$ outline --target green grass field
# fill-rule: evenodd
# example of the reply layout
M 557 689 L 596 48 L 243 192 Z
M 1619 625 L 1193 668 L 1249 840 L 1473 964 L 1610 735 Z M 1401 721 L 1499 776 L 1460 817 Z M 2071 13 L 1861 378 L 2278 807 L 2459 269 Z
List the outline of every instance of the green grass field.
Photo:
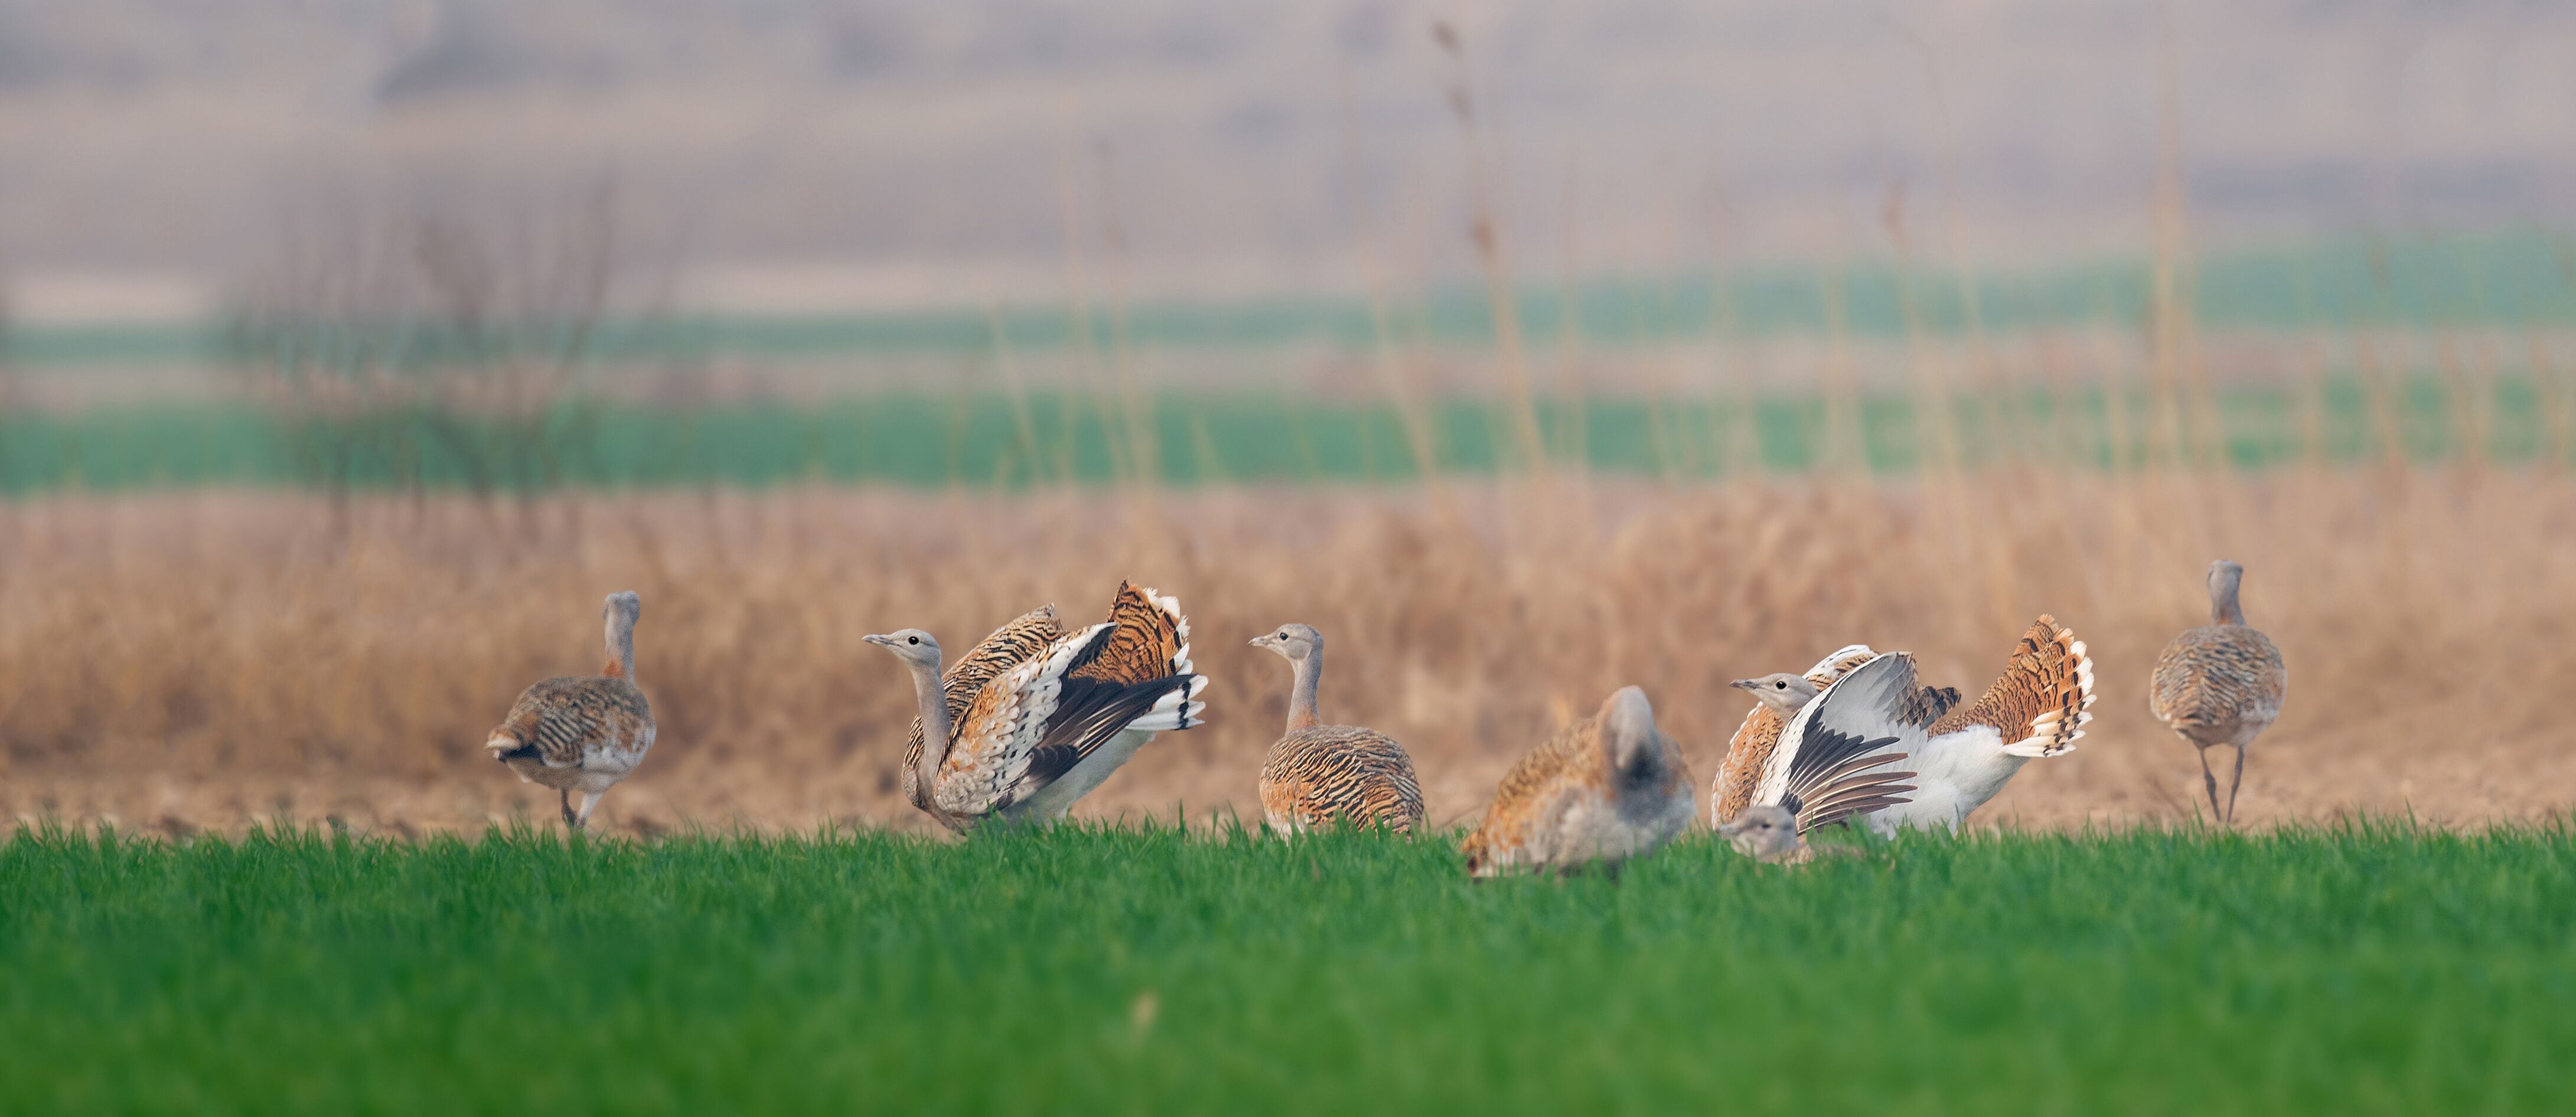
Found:
M 1890 856 L 1793 872 L 1755 866 L 1696 838 L 1607 880 L 1467 882 L 1449 846 L 1351 834 L 1289 845 L 1152 830 L 1023 832 L 946 845 L 872 834 L 805 840 L 698 837 L 645 845 L 514 836 L 408 845 L 307 835 L 169 844 L 24 834 L 0 849 L 0 1112 L 1474 1112 L 2491 1113 L 2563 1111 L 2576 1032 L 2576 834 L 2563 828 L 2470 835 L 2365 827 L 2248 837 L 2154 832 L 1907 842 Z
M 531 434 L 432 414 L 395 413 L 334 424 L 298 423 L 244 404 L 125 405 L 66 415 L 29 411 L 0 414 L 0 493 L 158 489 L 204 485 L 480 488 L 731 486 L 863 483 L 1011 488 L 1053 483 L 1104 484 L 1136 471 L 1124 447 L 1148 445 L 1154 480 L 1171 485 L 1403 483 L 1421 477 L 1421 460 L 1402 414 L 1388 403 L 1304 399 L 1273 393 L 1168 394 L 1147 402 L 1141 444 L 1116 404 L 1086 395 L 910 394 L 852 397 L 810 406 L 761 403 L 684 407 L 568 406 Z M 2238 385 L 2218 393 L 2219 455 L 2240 469 L 2300 461 L 2312 431 L 2319 458 L 2345 464 L 2383 453 L 2392 433 L 2401 455 L 2419 462 L 2454 457 L 2476 428 L 2495 460 L 2530 461 L 2561 450 L 2544 387 L 2526 376 L 2503 377 L 2467 396 L 2439 376 L 2419 375 L 2385 386 L 2390 429 L 2384 431 L 2366 380 L 2341 373 L 2304 385 Z M 1540 419 L 1552 453 L 1609 475 L 1708 479 L 1747 469 L 1790 474 L 1829 465 L 1828 401 L 1810 392 L 1735 403 L 1597 396 L 1576 406 L 1542 403 Z M 2150 395 L 2084 388 L 1960 398 L 1954 413 L 1964 464 L 1990 463 L 2008 454 L 2109 465 L 2116 452 L 2140 459 L 2158 437 Z M 1513 423 L 1495 402 L 1450 398 L 1422 415 L 1433 468 L 1447 475 L 1492 475 L 1506 459 Z M 1851 401 L 1852 438 L 1837 464 L 1902 475 L 1922 463 L 1916 401 L 1902 394 L 1872 394 Z

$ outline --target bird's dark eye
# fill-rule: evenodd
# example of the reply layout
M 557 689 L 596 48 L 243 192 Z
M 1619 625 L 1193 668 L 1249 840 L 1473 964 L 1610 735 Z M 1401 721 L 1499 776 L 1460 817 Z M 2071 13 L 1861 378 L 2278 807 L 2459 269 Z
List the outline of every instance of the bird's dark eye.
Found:
M 907 637 L 907 644 L 918 645 L 920 642 L 919 637 L 914 636 L 912 637 Z
M 1785 681 L 1775 681 L 1775 688 L 1785 690 L 1786 686 Z

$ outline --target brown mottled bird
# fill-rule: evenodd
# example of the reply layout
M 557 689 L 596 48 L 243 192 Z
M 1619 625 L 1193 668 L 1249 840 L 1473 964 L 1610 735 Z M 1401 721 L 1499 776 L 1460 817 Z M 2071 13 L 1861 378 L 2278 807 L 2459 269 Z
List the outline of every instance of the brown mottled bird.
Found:
M 2287 674 L 2281 653 L 2268 637 L 2247 625 L 2238 598 L 2244 568 L 2234 561 L 2218 560 L 2208 570 L 2212 624 L 2183 631 L 2161 653 L 2154 668 L 2150 698 L 2152 713 L 2197 749 L 2213 815 L 2232 825 L 2233 807 L 2243 773 L 2246 747 L 2278 718 L 2285 697 Z M 2222 744 L 2235 746 L 2236 762 L 2224 813 L 2219 807 L 2214 776 L 2206 759 L 2207 748 Z
M 1191 672 L 1187 621 L 1174 598 L 1122 582 L 1107 621 L 1067 634 L 1050 605 L 1023 615 L 988 636 L 943 675 L 941 648 L 929 633 L 914 628 L 864 638 L 891 651 L 913 676 L 920 713 L 907 744 L 904 788 L 917 807 L 954 831 L 989 820 L 1049 822 L 1063 817 L 1074 801 L 1100 784 L 1158 732 L 1196 727 L 1207 677 Z
M 1285 733 L 1271 748 L 1261 774 L 1259 790 L 1267 828 L 1282 836 L 1335 823 L 1411 832 L 1422 825 L 1424 808 L 1416 773 L 1408 755 L 1392 737 L 1363 727 L 1319 724 L 1317 693 L 1322 670 L 1324 641 L 1318 630 L 1303 624 L 1289 624 L 1248 642 L 1279 654 L 1293 665 L 1293 682 Z
M 608 661 L 599 676 L 548 678 L 524 690 L 503 723 L 489 734 L 485 747 L 523 780 L 557 789 L 564 822 L 572 829 L 582 829 L 605 791 L 627 777 L 640 763 L 655 740 L 655 723 L 644 695 L 634 682 L 633 628 L 640 618 L 640 596 L 630 591 L 608 595 L 604 607 Z M 569 795 L 578 790 L 584 798 L 577 814 Z
M 1571 871 L 1596 863 L 1614 871 L 1627 859 L 1658 850 L 1686 827 L 1693 813 L 1689 774 L 1677 747 L 1656 726 L 1652 709 L 1641 689 L 1631 686 L 1613 693 L 1595 716 L 1573 723 L 1507 771 L 1481 824 L 1463 843 L 1467 869 L 1474 876 L 1489 877 L 1517 870 Z
M 1919 687 L 1910 655 L 1882 655 L 1850 671 L 1801 708 L 1784 730 L 1754 795 L 1754 803 L 1780 803 L 1790 793 L 1796 756 L 1816 741 L 1800 742 L 1801 733 L 1891 739 L 1887 749 L 1902 755 L 1886 764 L 1912 772 L 1914 795 L 1869 807 L 1859 815 L 1871 830 L 1886 836 L 1900 827 L 1959 829 L 1972 812 L 1994 797 L 2028 759 L 2070 752 L 2092 718 L 2093 670 L 2084 643 L 2044 614 L 2023 633 L 2000 676 L 1975 703 L 1961 706 L 1953 692 Z M 1811 829 L 1825 823 L 1811 805 L 1797 811 L 1801 825 Z
M 1795 865 L 1810 863 L 1820 857 L 1857 856 L 1861 851 L 1849 845 L 1814 845 L 1804 842 L 1796 814 L 1784 805 L 1750 805 L 1735 820 L 1715 828 L 1739 853 L 1765 863 Z

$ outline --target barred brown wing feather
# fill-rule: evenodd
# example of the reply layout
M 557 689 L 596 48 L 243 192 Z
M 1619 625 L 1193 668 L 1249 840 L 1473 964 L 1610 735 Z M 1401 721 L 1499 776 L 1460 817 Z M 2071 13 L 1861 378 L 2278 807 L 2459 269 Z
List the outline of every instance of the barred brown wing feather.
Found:
M 2045 756 L 2065 752 L 2083 735 L 2093 697 L 2092 667 L 2085 646 L 2069 629 L 2059 627 L 2052 616 L 2042 614 L 2022 635 L 2002 672 L 1991 687 L 1971 706 L 1955 709 L 1932 724 L 1930 733 L 1935 737 L 1980 725 L 1992 727 L 2015 754 Z
M 1412 831 L 1423 819 L 1423 806 L 1417 777 L 1408 756 L 1394 740 L 1371 730 L 1347 726 L 1315 726 L 1294 731 L 1275 745 L 1264 767 L 1261 787 L 1265 811 L 1312 826 L 1340 819 L 1360 826 L 1383 825 L 1399 831 Z
M 1187 624 L 1174 599 L 1123 581 L 1109 611 L 1110 636 L 1085 653 L 1067 673 L 1068 677 L 1107 683 L 1142 683 L 1188 673 Z

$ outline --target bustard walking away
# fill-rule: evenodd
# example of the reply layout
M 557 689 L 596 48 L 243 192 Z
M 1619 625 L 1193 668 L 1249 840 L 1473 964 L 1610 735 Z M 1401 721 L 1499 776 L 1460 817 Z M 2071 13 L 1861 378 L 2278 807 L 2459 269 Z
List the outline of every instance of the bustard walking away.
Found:
M 1612 694 L 1594 717 L 1576 722 L 1518 762 L 1503 779 L 1481 824 L 1462 843 L 1469 873 L 1483 878 L 1519 869 L 1553 869 L 1564 873 L 1596 862 L 1614 871 L 1627 859 L 1655 851 L 1681 832 L 1693 816 L 1689 775 L 1678 749 L 1656 726 L 1650 704 L 1640 688 L 1629 686 Z
M 1323 662 L 1323 637 L 1310 625 L 1290 624 L 1248 642 L 1277 653 L 1294 665 L 1285 734 L 1271 747 L 1260 777 L 1259 790 L 1267 828 L 1282 836 L 1331 824 L 1336 820 L 1363 827 L 1380 826 L 1409 833 L 1422 826 L 1424 808 L 1416 773 L 1408 755 L 1396 741 L 1380 732 L 1356 726 L 1319 724 L 1317 693 Z
M 2028 759 L 2070 752 L 2092 718 L 2093 671 L 2083 642 L 2044 614 L 2022 636 L 2001 675 L 1976 703 L 1957 707 L 1955 694 L 1919 687 L 1910 655 L 1881 655 L 1846 674 L 1798 712 L 1785 729 L 1754 796 L 1755 803 L 1780 803 L 1791 790 L 1792 757 L 1816 742 L 1800 736 L 1889 738 L 1888 750 L 1903 754 L 1887 766 L 1908 769 L 1916 786 L 1910 798 L 1868 808 L 1861 817 L 1872 830 L 1885 836 L 1904 826 L 1957 830 L 1974 810 L 1993 798 Z M 1808 810 L 1797 811 L 1803 828 L 1825 824 Z
M 1717 827 L 1717 833 L 1728 840 L 1739 853 L 1765 863 L 1803 865 L 1825 856 L 1855 856 L 1861 851 L 1849 845 L 1812 845 L 1803 840 L 1796 814 L 1786 807 L 1778 805 L 1757 805 L 1746 808 L 1735 820 Z
M 2197 749 L 2213 815 L 2232 825 L 2233 807 L 2244 770 L 2245 748 L 2279 717 L 2286 691 L 2286 668 L 2280 652 L 2268 637 L 2246 624 L 2238 597 L 2244 567 L 2231 560 L 2214 561 L 2208 572 L 2212 624 L 2183 631 L 2161 652 L 2154 669 L 2150 699 L 2153 714 Z M 2206 757 L 2207 749 L 2221 743 L 2235 746 L 2236 762 L 2224 813 L 2220 810 L 2214 777 Z
M 891 651 L 911 672 L 920 711 L 906 746 L 904 785 L 915 806 L 954 831 L 991 819 L 1044 822 L 1062 818 L 1074 801 L 1100 784 L 1158 732 L 1196 727 L 1205 704 L 1195 700 L 1208 681 L 1191 670 L 1187 624 L 1176 599 L 1122 582 L 1106 621 L 1067 634 L 1050 605 L 1021 616 L 995 631 L 943 674 L 941 648 L 931 634 L 914 628 L 864 638 Z
M 640 596 L 630 591 L 608 595 L 604 605 L 606 645 L 610 657 L 599 676 L 549 678 L 531 686 L 516 701 L 504 722 L 489 734 L 485 747 L 523 780 L 557 789 L 564 822 L 572 829 L 583 829 L 604 792 L 627 777 L 640 763 L 655 740 L 655 724 L 645 696 L 634 682 L 633 628 L 640 618 Z M 584 798 L 577 814 L 571 805 L 570 795 L 578 790 Z
M 1779 673 L 1734 681 L 1730 685 L 1749 692 L 1757 701 L 1735 733 L 1711 787 L 1712 826 L 1724 826 L 1751 804 L 1755 789 L 1789 719 L 1820 692 L 1850 670 L 1876 657 L 1877 653 L 1866 645 L 1849 645 L 1830 654 L 1804 674 Z M 1960 701 L 1956 688 L 1925 688 L 1923 700 L 1934 718 L 1947 711 Z

